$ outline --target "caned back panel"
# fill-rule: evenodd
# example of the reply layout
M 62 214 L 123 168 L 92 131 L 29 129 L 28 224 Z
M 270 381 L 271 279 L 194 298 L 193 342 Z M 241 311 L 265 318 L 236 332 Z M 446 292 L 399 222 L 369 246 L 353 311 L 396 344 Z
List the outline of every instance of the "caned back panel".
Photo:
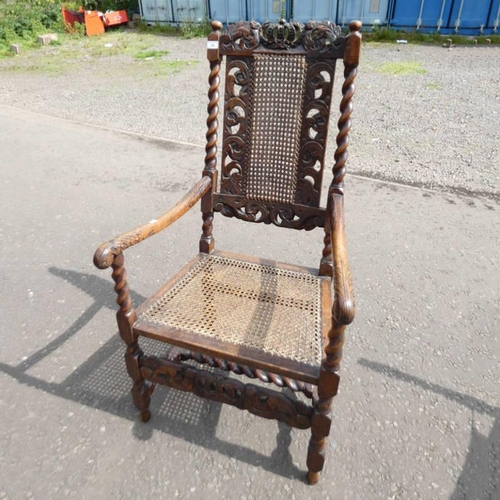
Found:
M 226 34 L 226 79 L 223 122 L 223 141 L 220 192 L 214 198 L 214 209 L 225 215 L 255 222 L 273 223 L 280 226 L 309 229 L 324 225 L 324 209 L 320 208 L 320 196 L 336 59 L 343 55 L 342 37 L 338 38 L 340 32 L 331 30 L 331 25 L 320 24 L 323 28 L 328 27 L 331 37 L 329 43 L 318 44 L 318 39 L 304 40 L 313 31 L 304 29 L 299 42 L 291 46 L 270 47 L 254 40 L 251 50 Z M 224 39 L 220 53 L 224 53 Z
M 261 54 L 253 56 L 252 80 L 249 123 L 249 150 L 244 172 L 244 181 L 243 185 L 244 195 L 249 199 L 288 204 L 294 203 L 297 184 L 297 172 L 300 148 L 300 135 L 302 122 L 303 104 L 307 66 L 305 56 L 301 55 L 286 56 L 269 54 Z

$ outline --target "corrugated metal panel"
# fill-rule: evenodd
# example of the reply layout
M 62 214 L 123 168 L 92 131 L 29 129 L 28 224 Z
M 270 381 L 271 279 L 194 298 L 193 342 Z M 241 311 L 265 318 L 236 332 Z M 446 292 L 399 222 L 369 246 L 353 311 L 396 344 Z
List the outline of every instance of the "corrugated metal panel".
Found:
M 210 0 L 209 5 L 211 19 L 216 19 L 226 24 L 233 23 L 247 19 L 247 0 Z
M 140 7 L 142 18 L 146 23 L 157 24 L 179 24 L 186 20 L 190 19 L 194 21 L 202 21 L 208 14 L 206 8 L 207 0 L 140 0 Z
M 288 10 L 288 1 L 283 4 L 281 0 L 247 0 L 248 14 L 248 19 L 260 22 L 272 21 L 276 21 L 281 17 L 282 9 L 285 11 L 285 18 L 288 18 L 289 14 Z
M 343 26 L 347 24 L 352 20 L 361 20 L 364 26 L 370 26 L 374 24 L 386 24 L 388 20 L 388 14 L 389 0 L 340 0 L 339 5 L 337 23 Z
M 155 24 L 159 24 L 172 23 L 174 20 L 171 0 L 141 0 L 140 7 L 142 18 L 146 23 Z
M 493 0 L 490 10 L 490 14 L 488 22 L 488 31 L 498 34 L 500 31 L 500 0 Z
M 465 34 L 477 34 L 484 30 L 488 21 L 489 11 L 491 4 L 491 0 L 456 0 L 453 6 L 448 27 L 453 28 L 455 32 Z
M 390 25 L 396 28 L 420 29 L 425 32 L 438 31 L 445 33 L 457 33 L 467 35 L 475 35 L 494 31 L 495 8 L 500 4 L 500 0 L 395 0 L 390 19 Z
M 285 18 L 303 22 L 329 19 L 343 26 L 354 19 L 360 19 L 366 28 L 376 24 L 388 24 L 396 28 L 407 29 L 417 29 L 427 32 L 457 33 L 474 35 L 500 32 L 500 0 L 307 0 L 232 0 L 140 0 L 141 15 L 146 22 L 154 24 L 178 24 L 186 20 L 201 21 L 207 16 L 225 23 L 233 23 L 241 20 L 276 21 L 285 13 Z
M 304 23 L 313 20 L 330 20 L 336 23 L 337 16 L 337 12 L 339 1 L 337 0 L 314 0 L 310 1 L 294 0 L 292 6 L 292 16 L 293 20 L 299 21 Z
M 453 3 L 453 0 L 406 0 L 404 1 L 395 1 L 390 22 L 390 24 L 396 28 L 412 28 L 421 29 L 425 31 L 437 31 L 443 27 L 447 27 Z
M 201 22 L 208 14 L 206 10 L 206 2 L 203 0 L 172 0 L 173 7 L 174 11 L 174 17 L 176 22 L 181 23 L 185 21 L 190 20 L 197 22 Z

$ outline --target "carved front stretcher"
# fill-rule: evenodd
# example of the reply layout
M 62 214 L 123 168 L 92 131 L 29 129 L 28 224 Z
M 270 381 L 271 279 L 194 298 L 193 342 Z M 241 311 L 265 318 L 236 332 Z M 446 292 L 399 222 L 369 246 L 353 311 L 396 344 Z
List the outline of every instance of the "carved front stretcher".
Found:
M 330 431 L 332 398 L 337 394 L 345 327 L 354 319 L 354 302 L 345 241 L 343 191 L 355 80 L 359 58 L 361 22 L 351 22 L 347 36 L 329 22 L 293 23 L 239 23 L 222 32 L 222 24 L 214 20 L 207 44 L 210 64 L 206 156 L 202 178 L 174 208 L 150 222 L 99 246 L 93 261 L 101 269 L 112 267 L 119 308 L 117 315 L 120 334 L 126 345 L 125 362 L 133 382 L 132 396 L 144 422 L 150 419 L 149 402 L 156 385 L 163 385 L 235 407 L 301 429 L 312 428 L 307 457 L 308 481 L 316 484 L 324 464 L 326 439 Z M 173 224 L 200 200 L 203 221 L 198 255 L 142 306 L 134 310 L 126 277 L 123 251 Z M 318 270 L 247 256 L 229 254 L 214 250 L 213 222 L 215 212 L 242 220 L 304 230 L 324 227 L 324 246 Z M 333 174 L 325 208 L 320 201 L 336 60 L 344 60 L 344 79 Z M 218 181 L 217 154 L 220 73 L 223 56 L 226 60 L 221 177 Z M 167 358 L 145 356 L 138 343 L 143 335 L 174 346 Z M 224 376 L 223 370 L 303 394 L 312 402 L 306 404 L 287 394 Z M 215 373 L 193 366 L 192 362 L 218 369 Z

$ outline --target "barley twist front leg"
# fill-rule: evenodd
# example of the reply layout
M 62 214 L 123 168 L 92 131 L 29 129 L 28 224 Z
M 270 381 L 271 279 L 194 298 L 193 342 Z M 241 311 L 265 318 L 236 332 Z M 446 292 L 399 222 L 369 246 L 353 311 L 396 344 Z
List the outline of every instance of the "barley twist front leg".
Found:
M 133 400 L 135 405 L 140 412 L 141 420 L 146 423 L 150 418 L 151 414 L 149 408 L 151 395 L 156 385 L 143 378 L 140 372 L 139 360 L 143 353 L 139 346 L 136 336 L 134 335 L 132 326 L 136 319 L 136 314 L 132 307 L 129 288 L 126 279 L 126 271 L 124 265 L 124 258 L 123 254 L 115 255 L 112 265 L 112 277 L 115 283 L 114 289 L 117 294 L 117 302 L 119 306 L 119 310 L 117 313 L 117 319 L 120 335 L 127 346 L 125 353 L 125 359 L 127 370 L 133 381 L 132 394 Z

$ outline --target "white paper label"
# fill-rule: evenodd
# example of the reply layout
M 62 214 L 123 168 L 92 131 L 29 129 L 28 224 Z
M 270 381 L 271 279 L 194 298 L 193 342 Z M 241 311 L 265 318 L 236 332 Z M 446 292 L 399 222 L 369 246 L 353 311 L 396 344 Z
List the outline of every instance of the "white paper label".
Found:
M 219 42 L 216 40 L 210 40 L 208 41 L 207 42 L 207 49 L 218 49 L 219 45 Z

